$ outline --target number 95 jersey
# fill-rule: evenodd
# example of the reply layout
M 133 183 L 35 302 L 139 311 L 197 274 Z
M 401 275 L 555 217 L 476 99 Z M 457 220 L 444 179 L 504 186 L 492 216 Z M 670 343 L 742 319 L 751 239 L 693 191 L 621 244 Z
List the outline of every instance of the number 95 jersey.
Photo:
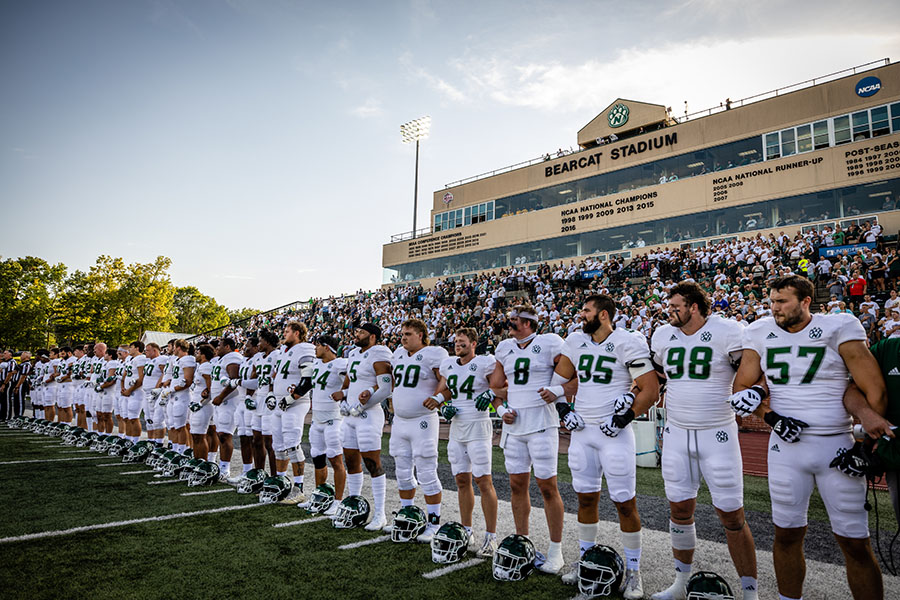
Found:
M 743 349 L 758 352 L 762 371 L 765 375 L 770 393 L 770 407 L 779 414 L 802 420 L 810 425 L 803 432 L 822 435 L 848 432 L 852 421 L 843 404 L 842 399 L 848 384 L 848 371 L 839 351 L 840 344 L 850 341 L 867 341 L 865 330 L 855 316 L 847 314 L 823 315 L 815 314 L 805 328 L 795 333 L 790 333 L 779 327 L 771 317 L 758 320 L 744 330 Z
M 666 420 L 683 429 L 703 429 L 724 427 L 734 422 L 734 414 L 728 402 L 735 374 L 732 357 L 740 354 L 742 347 L 741 341 L 744 327 L 735 321 L 711 315 L 702 327 L 691 335 L 686 335 L 681 329 L 668 324 L 660 327 L 654 332 L 651 341 L 653 361 L 664 370 L 666 377 Z
M 520 348 L 514 338 L 505 339 L 498 344 L 495 356 L 497 362 L 501 363 L 507 378 L 508 387 L 507 402 L 509 408 L 516 409 L 548 406 L 539 394 L 539 390 L 550 384 L 555 367 L 555 358 L 561 354 L 565 343 L 558 334 L 538 334 L 525 348 Z

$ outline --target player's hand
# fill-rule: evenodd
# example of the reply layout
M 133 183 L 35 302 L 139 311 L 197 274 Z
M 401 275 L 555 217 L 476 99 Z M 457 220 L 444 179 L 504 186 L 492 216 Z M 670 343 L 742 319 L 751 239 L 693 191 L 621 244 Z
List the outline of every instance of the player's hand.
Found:
M 790 417 L 782 416 L 772 410 L 764 416 L 764 421 L 772 427 L 774 432 L 785 442 L 792 443 L 798 441 L 801 433 L 804 428 L 809 427 L 807 423 Z
M 350 408 L 349 404 L 347 400 L 342 399 L 338 402 L 340 402 L 340 414 L 345 417 L 350 415 Z
M 729 398 L 729 402 L 733 411 L 739 416 L 746 417 L 754 413 L 760 405 L 765 395 L 764 390 L 758 386 L 752 386 L 754 387 L 734 393 Z
M 244 401 L 245 405 L 248 410 L 252 411 L 256 410 L 257 406 L 256 402 L 252 396 L 247 396 Z
M 196 412 L 200 410 L 201 410 L 202 406 L 200 403 L 196 402 L 191 402 L 189 406 L 189 410 L 192 412 Z
M 614 402 L 614 413 L 618 414 L 622 414 L 626 409 L 630 409 L 633 404 L 635 397 L 633 393 L 628 392 L 616 398 Z
M 423 402 L 423 406 L 431 411 L 440 407 L 442 403 L 432 397 L 427 397 Z
M 583 418 L 566 402 L 557 402 L 555 405 L 557 411 L 559 415 L 560 420 L 565 428 L 569 431 L 582 430 L 585 425 Z
M 556 394 L 546 388 L 542 388 L 538 391 L 540 396 L 545 402 L 550 403 L 555 402 L 557 398 Z
M 287 391 L 287 395 L 293 396 L 293 393 L 296 387 L 296 385 L 294 384 L 292 384 L 288 386 Z
M 515 421 L 517 416 L 517 412 L 513 409 L 508 408 L 502 405 L 496 409 L 499 415 L 500 414 L 503 423 L 512 425 Z
M 457 408 L 451 404 L 445 403 L 440 405 L 439 412 L 440 416 L 446 420 L 446 421 L 450 422 L 454 416 L 458 413 L 458 408 Z
M 365 410 L 361 404 L 357 403 L 356 405 L 352 406 L 349 410 L 349 416 L 358 417 L 363 414 Z
M 271 411 L 276 409 L 277 403 L 277 399 L 274 393 L 270 392 L 267 396 L 265 401 L 266 407 Z
M 345 401 L 345 394 L 342 390 L 338 390 L 331 395 L 332 400 L 336 402 L 341 402 Z
M 830 462 L 829 467 L 836 468 L 842 472 L 852 477 L 862 477 L 866 475 L 870 464 L 868 458 L 865 456 L 861 442 L 856 442 L 852 448 L 839 448 L 834 459 Z
M 209 390 L 205 388 L 201 391 L 201 398 L 205 399 L 209 397 Z
M 129 397 L 131 394 L 132 393 L 128 390 L 122 390 L 122 396 Z
M 491 390 L 487 390 L 475 398 L 475 406 L 478 411 L 484 411 L 488 410 L 492 403 L 495 396 Z
M 366 389 L 359 394 L 358 399 L 360 403 L 361 404 L 366 404 L 371 397 L 371 392 L 367 389 Z
M 892 438 L 896 437 L 893 424 L 888 421 L 883 417 L 879 415 L 873 410 L 869 410 L 860 416 L 861 424 L 868 437 L 875 439 L 882 437 L 888 438 Z
M 224 399 L 221 395 L 218 395 L 214 400 L 213 398 L 212 405 L 217 406 L 221 405 Z

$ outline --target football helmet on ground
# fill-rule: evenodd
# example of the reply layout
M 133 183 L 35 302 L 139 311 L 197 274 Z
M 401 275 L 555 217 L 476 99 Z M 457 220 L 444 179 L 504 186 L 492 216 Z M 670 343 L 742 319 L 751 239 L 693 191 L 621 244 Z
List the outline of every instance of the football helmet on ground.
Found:
M 588 597 L 605 597 L 619 591 L 625 571 L 624 563 L 620 555 L 612 548 L 606 545 L 596 544 L 585 551 L 577 565 L 578 585 L 580 593 Z
M 370 513 L 370 507 L 369 503 L 364 497 L 357 495 L 352 495 L 342 500 L 338 507 L 333 520 L 333 526 L 336 528 L 344 529 L 364 526 L 368 521 Z
M 273 503 L 284 499 L 289 495 L 293 487 L 293 482 L 285 475 L 280 476 L 268 477 L 263 482 L 259 495 L 259 503 Z
M 720 576 L 714 572 L 704 571 L 700 571 L 692 575 L 689 579 L 686 588 L 688 600 L 734 600 L 734 595 L 728 583 Z
M 244 474 L 238 483 L 237 492 L 241 494 L 257 494 L 261 491 L 264 482 L 267 477 L 266 472 L 262 469 L 252 469 Z
M 200 465 L 196 466 L 189 475 L 188 482 L 189 487 L 208 486 L 212 485 L 219 480 L 220 468 L 218 464 L 212 461 L 203 461 Z
M 431 550 L 432 562 L 440 564 L 446 564 L 458 562 L 464 558 L 466 553 L 469 541 L 469 535 L 464 526 L 457 522 L 447 522 L 442 525 L 433 536 L 431 543 Z
M 535 568 L 536 551 L 533 544 L 527 537 L 517 534 L 512 534 L 503 539 L 493 557 L 492 568 L 493 578 L 499 581 L 517 581 L 525 579 Z
M 309 503 L 306 510 L 312 514 L 321 514 L 328 510 L 335 501 L 335 491 L 333 486 L 327 483 L 323 483 L 314 490 L 310 497 Z
M 427 525 L 427 521 L 425 513 L 422 509 L 414 505 L 411 505 L 403 507 L 395 513 L 391 530 L 391 541 L 400 543 L 413 541 L 424 532 Z

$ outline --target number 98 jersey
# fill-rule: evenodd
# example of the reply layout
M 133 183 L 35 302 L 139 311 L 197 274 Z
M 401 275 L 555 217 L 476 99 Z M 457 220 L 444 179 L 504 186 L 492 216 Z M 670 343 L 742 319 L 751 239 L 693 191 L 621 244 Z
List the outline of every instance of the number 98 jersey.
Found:
M 565 343 L 558 334 L 538 334 L 525 348 L 520 348 L 514 338 L 505 339 L 498 344 L 495 356 L 497 362 L 501 363 L 507 378 L 508 388 L 507 403 L 510 408 L 517 409 L 548 406 L 539 394 L 539 390 L 550 384 L 555 366 L 554 359 L 561 354 Z
M 653 361 L 664 370 L 667 378 L 665 403 L 667 420 L 682 429 L 703 429 L 724 427 L 734 422 L 734 414 L 728 402 L 735 374 L 732 358 L 741 352 L 741 343 L 744 327 L 737 322 L 712 315 L 708 318 L 704 326 L 691 335 L 686 335 L 681 329 L 668 324 L 658 328 L 654 333 L 651 340 Z
M 821 435 L 849 432 L 852 420 L 843 405 L 843 395 L 848 384 L 848 371 L 839 352 L 840 345 L 849 341 L 866 341 L 865 330 L 855 316 L 847 314 L 824 315 L 814 314 L 805 328 L 795 333 L 790 333 L 779 327 L 771 317 L 758 320 L 744 330 L 743 349 L 758 352 L 762 371 L 765 375 L 770 393 L 770 407 L 779 414 L 799 419 L 810 425 L 803 432 Z

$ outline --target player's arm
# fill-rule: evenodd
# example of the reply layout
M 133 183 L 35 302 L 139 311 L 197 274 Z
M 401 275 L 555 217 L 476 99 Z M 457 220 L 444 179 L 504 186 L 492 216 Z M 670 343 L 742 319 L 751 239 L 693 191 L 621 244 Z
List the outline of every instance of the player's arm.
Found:
M 438 368 L 433 369 L 438 382 L 436 386 L 434 394 L 428 398 L 423 402 L 423 406 L 431 410 L 437 409 L 445 402 L 449 401 L 451 398 L 451 393 L 447 385 L 446 378 L 441 375 Z
M 379 361 L 372 364 L 376 377 L 376 384 L 362 391 L 359 396 L 359 401 L 360 405 L 367 405 L 371 402 L 372 407 L 379 404 L 388 397 L 392 390 L 393 379 L 391 375 L 391 364 L 387 361 Z
M 344 390 L 348 389 L 350 384 L 349 375 L 345 374 L 343 383 L 340 389 L 336 391 L 332 394 L 332 399 L 336 402 L 342 401 L 346 399 L 346 394 Z
M 218 406 L 227 397 L 240 386 L 241 382 L 238 363 L 231 363 L 226 366 L 226 373 L 224 377 L 220 378 L 220 382 L 223 386 L 223 388 L 219 395 L 213 400 L 213 404 Z
M 849 386 L 843 397 L 844 406 L 851 415 L 859 419 L 867 433 L 874 438 L 884 435 L 894 437 L 891 425 L 883 416 L 887 409 L 886 385 L 877 362 L 863 341 L 854 340 L 845 342 L 839 346 L 839 352 L 853 379 L 853 383 Z
M 761 402 L 769 395 L 766 387 L 758 353 L 752 349 L 745 348 L 742 352 L 742 357 L 733 382 L 733 393 L 729 400 L 733 410 L 740 416 L 748 416 L 753 413 L 762 418 L 771 410 Z
M 103 381 L 100 385 L 101 388 L 105 389 L 115 384 L 116 378 L 115 374 L 116 368 L 112 368 L 107 370 L 107 376 L 104 382 Z
M 659 380 L 656 370 L 652 368 L 633 379 L 633 387 L 631 393 L 634 394 L 634 401 L 631 408 L 635 416 L 639 416 L 643 414 L 658 401 L 659 395 Z
M 185 382 L 183 386 L 174 385 L 174 380 L 173 383 L 173 391 L 177 392 L 182 391 L 189 388 L 194 379 L 195 367 L 183 367 L 183 378 Z
M 502 364 L 498 361 L 495 366 L 494 370 L 489 377 L 490 395 L 487 391 L 480 398 L 486 394 L 490 399 L 489 404 L 493 405 L 497 413 L 505 423 L 512 424 L 515 420 L 517 414 L 515 410 L 508 408 L 505 404 L 507 398 L 508 388 L 508 381 Z M 483 402 L 475 405 L 480 411 L 483 404 L 487 410 L 487 405 Z

